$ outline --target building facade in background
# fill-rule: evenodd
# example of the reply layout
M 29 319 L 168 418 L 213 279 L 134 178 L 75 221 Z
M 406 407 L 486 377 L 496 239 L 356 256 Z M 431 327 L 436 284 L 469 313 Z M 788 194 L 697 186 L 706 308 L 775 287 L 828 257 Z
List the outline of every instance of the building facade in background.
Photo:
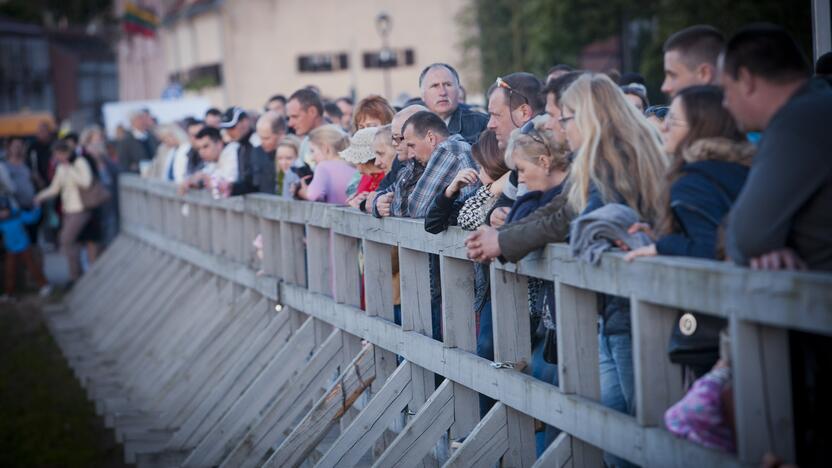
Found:
M 0 113 L 9 116 L 43 112 L 50 114 L 59 122 L 67 122 L 72 129 L 78 129 L 91 122 L 100 122 L 102 103 L 118 100 L 118 81 L 115 52 L 108 42 L 100 35 L 82 29 L 66 28 L 47 28 L 0 18 Z
M 126 36 L 118 46 L 122 100 L 157 99 L 172 82 L 182 84 L 186 95 L 206 96 L 216 106 L 240 105 L 258 109 L 269 96 L 277 93 L 288 94 L 305 85 L 316 85 L 327 97 L 352 96 L 360 98 L 371 93 L 384 94 L 389 87 L 389 98 L 395 102 L 418 94 L 418 74 L 425 65 L 439 60 L 460 68 L 464 86 L 475 88 L 479 82 L 478 68 L 463 68 L 462 38 L 456 20 L 457 15 L 467 4 L 467 0 L 424 0 L 417 2 L 370 0 L 217 0 L 147 0 L 142 5 L 158 8 L 162 19 L 155 38 Z M 385 50 L 377 19 L 383 11 L 390 20 Z M 119 0 L 117 7 L 123 9 L 128 2 Z

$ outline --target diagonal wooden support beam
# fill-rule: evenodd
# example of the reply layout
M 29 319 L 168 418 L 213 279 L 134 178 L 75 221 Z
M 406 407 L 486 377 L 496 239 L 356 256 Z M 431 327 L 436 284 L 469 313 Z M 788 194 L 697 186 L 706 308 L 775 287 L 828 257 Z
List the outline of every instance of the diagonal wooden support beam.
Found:
M 570 468 L 573 466 L 572 453 L 572 444 L 574 440 L 569 434 L 562 432 L 538 458 L 532 468 Z
M 501 402 L 497 402 L 485 416 L 473 429 L 459 449 L 455 452 L 444 466 L 444 468 L 455 468 L 489 466 L 495 466 L 508 449 L 508 438 L 507 413 L 505 405 Z
M 208 466 L 218 464 L 224 455 L 233 449 L 249 428 L 251 423 L 273 398 L 307 362 L 299 357 L 305 357 L 314 350 L 314 319 L 308 319 L 273 359 L 260 375 L 204 438 L 199 443 L 190 454 L 185 462 L 186 466 Z
M 446 379 L 430 397 L 421 409 L 388 448 L 379 458 L 373 466 L 374 468 L 411 467 L 419 465 L 425 456 L 429 454 L 436 442 L 448 429 L 454 421 L 454 405 L 453 382 Z
M 326 467 L 354 466 L 363 455 L 372 447 L 375 442 L 396 419 L 411 400 L 411 387 L 412 365 L 405 360 L 397 369 L 378 392 L 374 396 L 352 423 L 333 444 L 316 466 Z
M 265 466 L 299 466 L 315 448 L 345 412 L 370 385 L 375 380 L 375 359 L 372 345 L 366 345 L 349 365 L 341 375 L 330 387 L 326 394 L 318 400 L 311 410 L 270 457 Z
M 280 444 L 285 437 L 289 428 L 303 413 L 309 403 L 335 374 L 339 361 L 336 357 L 343 351 L 343 339 L 341 330 L 334 330 L 301 370 L 280 392 L 276 394 L 234 449 L 222 462 L 219 466 L 231 468 L 259 466 L 264 461 L 270 448 Z

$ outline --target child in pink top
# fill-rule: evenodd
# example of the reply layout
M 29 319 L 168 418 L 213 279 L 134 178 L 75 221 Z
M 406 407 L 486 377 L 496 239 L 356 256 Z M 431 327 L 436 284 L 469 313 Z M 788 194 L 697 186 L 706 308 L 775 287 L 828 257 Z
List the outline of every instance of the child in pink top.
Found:
M 346 189 L 357 169 L 339 157 L 339 153 L 349 146 L 349 138 L 341 129 L 334 125 L 325 125 L 314 130 L 309 134 L 310 150 L 310 156 L 315 163 L 315 171 L 311 181 L 301 180 L 298 197 L 306 200 L 337 204 L 346 204 Z

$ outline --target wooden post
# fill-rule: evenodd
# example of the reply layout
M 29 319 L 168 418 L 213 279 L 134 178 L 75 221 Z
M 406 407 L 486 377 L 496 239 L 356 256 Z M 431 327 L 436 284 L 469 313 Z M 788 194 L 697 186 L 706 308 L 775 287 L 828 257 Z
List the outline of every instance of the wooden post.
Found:
M 632 299 L 631 304 L 633 356 L 635 383 L 636 418 L 643 426 L 656 426 L 663 427 L 664 412 L 684 396 L 681 367 L 670 362 L 667 352 L 667 345 L 670 334 L 677 321 L 677 310 Z
M 443 321 L 443 345 L 448 348 L 457 348 L 476 354 L 476 325 L 474 305 L 474 274 L 472 262 L 440 256 Z M 454 401 L 454 421 L 449 435 L 452 440 L 460 439 L 468 435 L 479 420 L 478 393 L 457 383 L 453 383 Z
M 531 349 L 530 320 L 528 312 L 528 282 L 525 277 L 502 270 L 497 270 L 493 263 L 490 268 L 493 329 L 495 362 L 515 363 L 514 366 L 531 365 Z M 530 467 L 535 461 L 535 442 L 533 418 L 507 407 L 508 450 L 503 459 L 503 465 L 518 467 Z M 516 370 L 506 369 L 506 372 L 516 372 Z
M 332 297 L 332 287 L 330 241 L 330 233 L 328 229 L 307 225 L 306 230 L 306 248 L 308 279 L 308 287 L 310 291 L 326 295 Z M 323 322 L 316 320 L 316 339 L 321 343 L 331 333 L 332 327 Z
M 738 454 L 741 461 L 751 464 L 759 462 L 765 453 L 771 452 L 788 462 L 795 462 L 794 420 L 792 414 L 791 375 L 790 369 L 788 331 L 769 327 L 745 321 L 732 316 L 730 323 L 731 345 L 731 367 L 733 375 L 736 435 Z
M 402 329 L 406 331 L 412 331 L 429 337 L 432 336 L 432 329 L 428 254 L 426 253 L 400 247 L 399 250 L 401 281 L 402 320 Z M 435 387 L 434 374 L 418 366 L 411 366 L 413 371 L 413 398 L 409 409 L 414 412 L 423 405 Z
M 243 214 L 232 209 L 226 210 L 225 241 L 225 249 L 226 255 L 231 259 L 243 263 L 245 262 L 244 253 L 244 244 L 246 241 L 245 223 Z
M 281 263 L 284 258 L 281 251 L 281 231 L 279 223 L 265 218 L 259 218 L 259 230 L 262 238 L 263 248 L 262 270 L 268 275 L 273 276 L 278 278 L 282 278 L 282 272 Z
M 307 282 L 306 278 L 305 241 L 304 225 L 292 223 L 285 221 L 280 221 L 281 268 L 283 281 L 306 288 Z
M 597 326 L 598 320 L 598 306 L 597 297 L 594 292 L 580 289 L 556 281 L 556 314 L 558 345 L 558 358 L 559 386 L 562 393 L 575 394 L 597 401 L 600 396 L 599 351 Z M 576 466 L 602 466 L 602 451 L 574 437 L 572 437 L 572 454 Z

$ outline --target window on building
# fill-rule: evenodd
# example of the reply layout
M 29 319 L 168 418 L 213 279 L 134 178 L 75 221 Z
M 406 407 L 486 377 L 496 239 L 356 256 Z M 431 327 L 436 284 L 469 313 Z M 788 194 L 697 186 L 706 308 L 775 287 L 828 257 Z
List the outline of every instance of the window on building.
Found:
M 412 48 L 404 49 L 391 49 L 375 51 L 368 51 L 363 53 L 363 60 L 364 68 L 370 69 L 383 68 L 392 68 L 402 66 L 411 66 L 415 64 L 415 54 Z
M 298 71 L 303 73 L 326 72 L 345 70 L 349 68 L 349 59 L 347 53 L 323 53 L 319 54 L 309 54 L 298 56 Z

